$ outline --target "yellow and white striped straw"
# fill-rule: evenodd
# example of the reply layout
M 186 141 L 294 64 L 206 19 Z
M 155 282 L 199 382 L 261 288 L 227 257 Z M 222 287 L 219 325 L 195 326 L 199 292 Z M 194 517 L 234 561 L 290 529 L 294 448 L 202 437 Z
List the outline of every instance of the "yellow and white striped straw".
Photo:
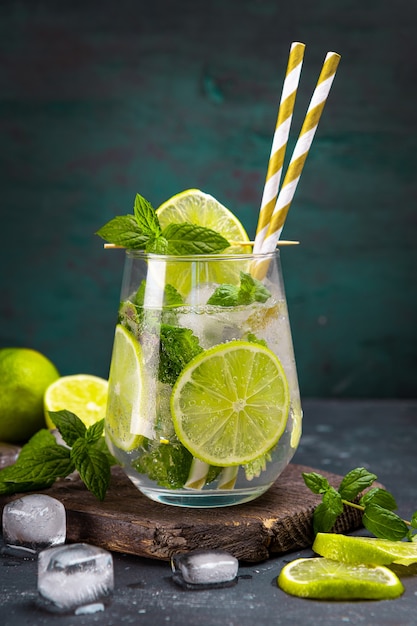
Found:
M 255 240 L 254 253 L 261 251 L 262 245 L 268 230 L 269 223 L 274 209 L 278 192 L 293 113 L 296 95 L 304 56 L 305 44 L 294 41 L 291 45 L 285 78 L 283 86 L 276 124 L 266 176 Z
M 312 96 L 300 134 L 297 141 L 272 214 L 266 236 L 262 245 L 261 252 L 266 253 L 274 250 L 281 234 L 288 211 L 296 190 L 309 149 L 311 145 L 335 75 L 340 59 L 340 55 L 334 52 L 328 52 L 325 59 L 317 84 Z

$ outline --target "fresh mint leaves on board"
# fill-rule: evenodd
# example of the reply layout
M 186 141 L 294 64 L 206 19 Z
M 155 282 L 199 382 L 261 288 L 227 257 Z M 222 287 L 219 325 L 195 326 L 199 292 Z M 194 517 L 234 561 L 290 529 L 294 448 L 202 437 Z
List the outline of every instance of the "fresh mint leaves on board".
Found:
M 202 254 L 219 253 L 226 249 L 231 244 L 224 237 L 212 229 L 188 223 L 172 224 L 162 229 L 155 211 L 151 204 L 138 193 L 135 198 L 133 215 L 116 216 L 99 229 L 96 234 L 108 242 L 116 245 L 120 245 L 128 249 L 143 250 L 149 253 L 175 255 Z
M 402 520 L 394 511 L 397 507 L 396 501 L 391 493 L 382 488 L 371 487 L 378 476 L 359 466 L 347 473 L 337 490 L 331 486 L 325 477 L 318 473 L 314 472 L 302 474 L 306 486 L 314 493 L 322 496 L 322 501 L 315 509 L 313 515 L 313 528 L 315 533 L 322 532 L 329 532 L 346 505 L 362 511 L 362 522 L 365 528 L 377 537 L 397 541 L 404 539 L 411 541 L 417 540 L 417 510 L 412 516 L 411 521 Z
M 23 447 L 14 465 L 7 467 L 0 471 L 0 494 L 8 495 L 21 492 L 35 491 L 48 488 L 59 478 L 64 478 L 76 470 L 86 486 L 99 500 L 103 500 L 110 483 L 110 467 L 117 463 L 108 450 L 103 436 L 104 424 L 104 419 L 87 428 L 79 418 L 72 412 L 64 410 L 56 412 L 49 412 L 67 446 L 58 444 L 52 433 L 46 429 L 39 430 Z

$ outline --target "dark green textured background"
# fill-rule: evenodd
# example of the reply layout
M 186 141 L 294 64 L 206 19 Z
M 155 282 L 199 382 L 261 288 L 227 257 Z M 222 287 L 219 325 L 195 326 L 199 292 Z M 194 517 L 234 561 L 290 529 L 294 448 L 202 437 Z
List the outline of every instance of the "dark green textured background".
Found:
M 333 49 L 343 57 L 282 236 L 300 239 L 303 245 L 282 251 L 282 259 L 302 396 L 412 397 L 416 394 L 416 157 L 417 62 L 415 53 L 417 4 L 409 0 L 326 1 L 218 0 L 95 1 L 91 0 L 0 0 L 0 161 L 1 217 L 0 346 L 25 345 L 47 353 L 63 374 L 87 372 L 107 377 L 123 266 L 123 252 L 104 250 L 94 231 L 114 215 L 130 212 L 137 191 L 156 205 L 181 190 L 195 186 L 213 194 L 237 214 L 253 237 L 290 43 L 297 40 L 307 45 L 292 131 L 291 147 L 298 132 L 326 52 Z

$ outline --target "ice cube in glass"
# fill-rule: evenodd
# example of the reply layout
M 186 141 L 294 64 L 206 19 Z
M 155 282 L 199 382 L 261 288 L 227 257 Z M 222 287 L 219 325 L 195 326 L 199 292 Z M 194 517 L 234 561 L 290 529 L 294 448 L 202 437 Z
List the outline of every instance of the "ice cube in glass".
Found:
M 50 548 L 41 552 L 38 558 L 38 589 L 41 605 L 53 612 L 67 613 L 74 612 L 78 614 L 104 610 L 105 605 L 109 600 L 113 592 L 114 584 L 113 559 L 109 552 L 99 547 L 84 543 L 77 543 L 58 547 Z
M 19 498 L 5 505 L 2 518 L 3 526 L 3 537 L 5 545 L 15 554 L 25 556 L 35 555 L 42 550 L 48 547 L 64 543 L 66 538 L 66 514 L 64 505 L 58 500 L 45 494 L 30 494 Z

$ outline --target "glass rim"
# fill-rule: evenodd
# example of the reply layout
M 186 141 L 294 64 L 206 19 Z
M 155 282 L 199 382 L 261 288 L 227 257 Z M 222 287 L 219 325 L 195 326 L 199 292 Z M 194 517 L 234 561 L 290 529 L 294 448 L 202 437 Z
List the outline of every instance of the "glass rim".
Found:
M 271 252 L 259 253 L 246 253 L 242 252 L 236 253 L 210 253 L 188 254 L 175 255 L 171 254 L 160 254 L 147 252 L 143 250 L 126 249 L 125 252 L 127 258 L 147 260 L 145 259 L 175 262 L 188 262 L 192 261 L 196 262 L 219 261 L 219 262 L 244 260 L 251 261 L 263 261 L 272 259 L 280 256 L 280 250 L 277 248 Z

